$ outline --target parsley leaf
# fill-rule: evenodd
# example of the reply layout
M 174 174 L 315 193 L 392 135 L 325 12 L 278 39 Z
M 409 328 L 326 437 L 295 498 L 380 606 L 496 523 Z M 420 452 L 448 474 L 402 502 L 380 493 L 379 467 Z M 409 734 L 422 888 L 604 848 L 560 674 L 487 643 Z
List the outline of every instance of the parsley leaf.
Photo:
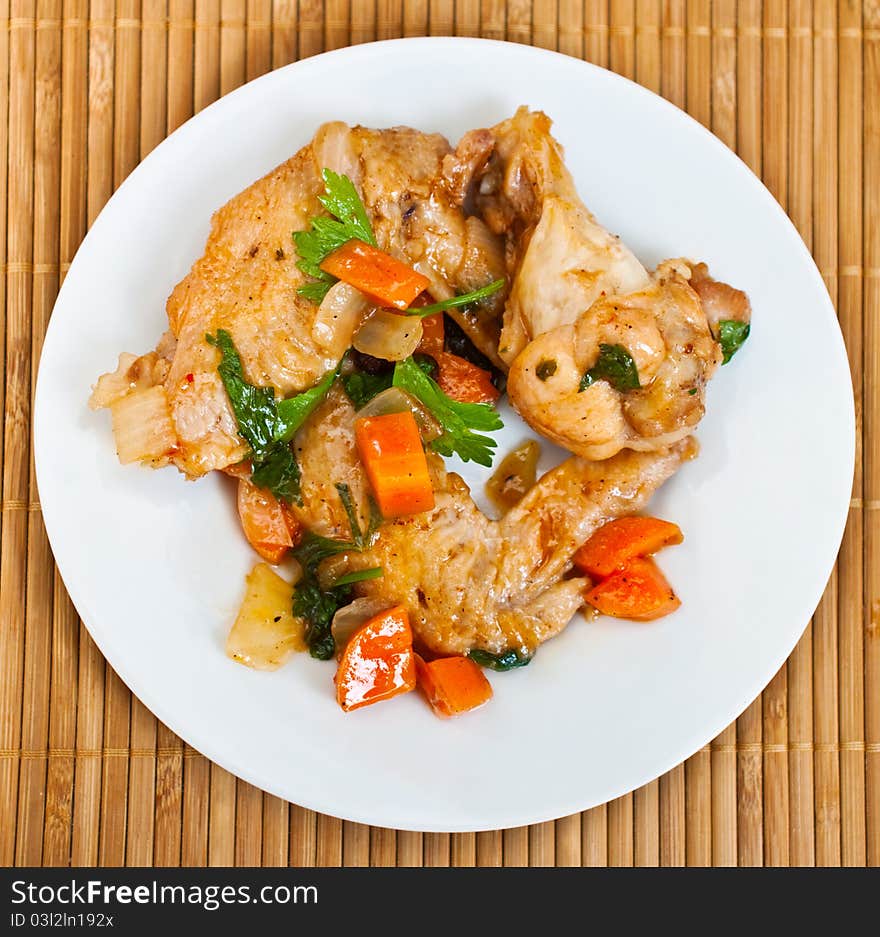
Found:
M 502 428 L 503 424 L 495 408 L 488 404 L 464 403 L 451 400 L 427 374 L 413 358 L 408 358 L 396 363 L 392 385 L 407 391 L 420 400 L 433 413 L 445 432 L 431 443 L 432 449 L 447 457 L 456 452 L 463 461 L 473 461 L 488 467 L 492 466 L 493 450 L 497 445 L 497 440 L 479 433 L 492 431 Z
M 583 391 L 598 380 L 605 380 L 621 393 L 641 387 L 635 362 L 629 352 L 622 345 L 601 343 L 599 356 L 594 366 L 583 375 L 579 388 L 579 392 Z
M 292 237 L 300 258 L 296 266 L 315 280 L 297 289 L 299 294 L 317 303 L 321 302 L 336 278 L 320 269 L 320 265 L 327 256 L 352 239 L 358 239 L 375 247 L 376 243 L 366 210 L 354 185 L 347 176 L 334 173 L 326 167 L 322 172 L 325 194 L 318 199 L 332 217 L 318 217 L 311 219 L 311 230 L 294 232 Z
M 525 666 L 531 662 L 532 658 L 516 650 L 510 650 L 497 655 L 481 649 L 471 649 L 467 656 L 479 665 L 497 672 L 503 672 Z
M 392 379 L 392 371 L 378 374 L 372 374 L 362 371 L 353 371 L 341 378 L 344 390 L 352 402 L 356 410 L 360 410 L 364 406 L 374 397 L 381 392 L 391 387 Z
M 751 324 L 736 320 L 720 320 L 718 324 L 718 340 L 722 347 L 723 355 L 722 365 L 728 363 L 736 352 L 740 349 L 749 336 Z
M 471 292 L 457 296 L 423 307 L 407 310 L 407 314 L 422 317 L 434 314 L 448 309 L 471 305 L 477 303 L 490 296 L 502 288 L 506 282 L 504 278 L 500 278 L 487 285 Z
M 329 374 L 312 388 L 285 400 L 277 401 L 273 387 L 258 387 L 245 381 L 241 360 L 228 330 L 219 329 L 216 335 L 206 334 L 206 341 L 220 351 L 221 359 L 218 370 L 236 417 L 239 432 L 250 447 L 253 467 L 252 480 L 255 485 L 269 490 L 277 497 L 290 501 L 299 499 L 300 471 L 289 443 L 296 432 L 324 398 L 338 374 L 338 370 Z

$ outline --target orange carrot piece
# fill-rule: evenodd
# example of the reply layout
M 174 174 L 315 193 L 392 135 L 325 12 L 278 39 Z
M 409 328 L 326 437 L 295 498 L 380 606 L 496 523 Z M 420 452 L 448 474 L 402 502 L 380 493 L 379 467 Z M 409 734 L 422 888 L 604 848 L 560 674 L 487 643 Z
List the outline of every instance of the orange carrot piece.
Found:
M 372 490 L 383 516 L 388 518 L 430 510 L 434 505 L 434 497 L 426 459 L 416 421 L 411 411 L 357 419 L 355 425 L 356 444 Z
M 495 402 L 501 395 L 492 382 L 490 373 L 459 356 L 446 352 L 432 355 L 438 363 L 437 382 L 443 392 L 456 401 L 474 403 Z
M 286 553 L 294 544 L 283 507 L 273 494 L 252 484 L 248 479 L 241 477 L 239 481 L 237 504 L 243 530 L 248 541 L 253 548 L 263 559 L 272 564 L 278 564 Z
M 651 558 L 634 557 L 622 568 L 617 570 L 586 593 L 586 601 L 605 615 L 639 621 L 647 621 L 659 618 L 676 610 L 681 604 L 665 577 Z
M 445 330 L 442 311 L 422 318 L 423 336 L 416 350 L 421 353 L 429 355 L 435 358 L 444 353 Z
M 416 654 L 415 659 L 418 682 L 436 715 L 442 718 L 452 717 L 481 706 L 493 696 L 492 687 L 479 666 L 467 657 L 457 656 L 426 662 Z
M 343 653 L 334 679 L 338 704 L 347 712 L 412 690 L 416 685 L 416 668 L 412 646 L 412 634 L 406 610 L 400 605 L 378 614 L 363 624 L 353 633 Z
M 683 540 L 682 532 L 676 524 L 653 517 L 631 516 L 613 520 L 597 530 L 575 554 L 573 560 L 577 568 L 595 579 L 604 578 L 627 563 L 633 557 L 651 555 L 667 545 L 680 544 Z
M 353 239 L 340 247 L 325 258 L 319 267 L 325 272 L 355 287 L 384 305 L 406 310 L 419 294 L 430 286 L 430 280 L 390 255 L 357 239 Z

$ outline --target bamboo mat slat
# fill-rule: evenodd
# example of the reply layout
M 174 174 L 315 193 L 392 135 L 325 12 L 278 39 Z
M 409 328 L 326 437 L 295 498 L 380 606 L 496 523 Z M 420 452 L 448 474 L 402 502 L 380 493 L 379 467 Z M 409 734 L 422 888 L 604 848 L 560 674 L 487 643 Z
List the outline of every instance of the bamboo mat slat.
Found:
M 880 865 L 880 365 L 880 121 L 880 5 L 854 0 L 71 0 L 0 0 L 0 297 L 2 445 L 0 449 L 0 863 L 41 865 L 506 866 L 591 865 Z M 787 210 L 812 251 L 838 311 L 853 374 L 858 433 L 852 507 L 837 566 L 815 616 L 795 651 L 758 700 L 706 747 L 656 781 L 606 805 L 549 823 L 477 834 L 424 834 L 372 828 L 321 815 L 261 792 L 192 751 L 133 697 L 102 658 L 75 613 L 52 561 L 39 509 L 31 456 L 30 407 L 38 357 L 56 293 L 87 227 L 125 176 L 169 133 L 215 98 L 272 69 L 330 48 L 405 35 L 485 36 L 555 49 L 625 74 L 684 108 L 740 154 Z

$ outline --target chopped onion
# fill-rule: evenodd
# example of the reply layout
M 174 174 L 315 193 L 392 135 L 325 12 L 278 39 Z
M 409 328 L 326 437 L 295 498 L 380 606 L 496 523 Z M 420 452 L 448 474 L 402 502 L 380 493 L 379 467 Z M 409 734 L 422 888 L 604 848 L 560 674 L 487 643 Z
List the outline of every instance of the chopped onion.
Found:
M 415 397 L 397 387 L 391 387 L 375 396 L 362 408 L 357 413 L 357 417 L 373 417 L 402 412 L 409 410 L 414 414 L 423 442 L 430 442 L 442 435 L 442 428 L 432 413 Z
M 504 514 L 518 503 L 535 483 L 538 460 L 540 456 L 540 446 L 535 440 L 531 439 L 526 441 L 509 453 L 501 462 L 485 486 L 487 495 L 494 505 Z
M 111 405 L 112 426 L 120 462 L 126 464 L 137 461 L 155 462 L 170 454 L 174 450 L 177 440 L 164 387 L 157 386 L 144 390 L 136 390 Z
M 331 287 L 318 308 L 312 328 L 313 339 L 327 352 L 329 357 L 339 360 L 351 344 L 353 334 L 370 305 L 364 294 L 351 285 L 340 281 Z
M 423 331 L 421 322 L 418 317 L 397 314 L 384 309 L 376 309 L 361 325 L 354 338 L 354 346 L 359 352 L 390 361 L 398 361 L 408 357 L 413 353 L 421 340 Z
M 376 599 L 370 598 L 360 598 L 337 611 L 333 618 L 331 626 L 331 632 L 335 642 L 337 657 L 341 655 L 354 632 L 369 619 L 381 612 L 387 605 Z

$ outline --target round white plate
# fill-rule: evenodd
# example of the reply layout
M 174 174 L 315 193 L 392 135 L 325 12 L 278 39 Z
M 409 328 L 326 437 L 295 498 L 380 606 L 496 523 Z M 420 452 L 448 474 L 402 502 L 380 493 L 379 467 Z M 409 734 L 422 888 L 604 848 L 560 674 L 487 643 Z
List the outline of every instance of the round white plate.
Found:
M 704 745 L 749 705 L 789 654 L 818 602 L 839 546 L 850 496 L 854 454 L 854 401 L 841 333 L 821 278 L 795 229 L 762 185 L 736 156 L 686 114 L 627 80 L 571 58 L 519 45 L 461 39 L 411 39 L 338 50 L 271 73 L 225 97 L 180 128 L 135 170 L 93 224 L 64 282 L 44 344 L 35 404 L 36 462 L 44 519 L 64 583 L 98 646 L 131 690 L 184 740 L 227 769 L 267 791 L 316 810 L 373 825 L 436 831 L 491 829 L 548 820 L 598 804 L 650 781 Z M 706 259 L 715 275 L 749 291 L 754 310 L 751 340 L 710 386 L 707 416 L 698 430 L 703 452 L 656 496 L 651 511 L 681 524 L 687 540 L 659 560 L 684 602 L 680 612 L 653 624 L 576 620 L 523 670 L 491 676 L 496 695 L 489 705 L 458 720 L 438 721 L 417 693 L 345 715 L 333 700 L 332 666 L 300 654 L 275 674 L 250 671 L 223 656 L 224 637 L 242 595 L 244 575 L 255 559 L 240 534 L 230 490 L 219 477 L 189 484 L 171 468 L 156 472 L 117 463 L 107 412 L 91 413 L 85 403 L 97 375 L 113 368 L 119 351 L 149 351 L 165 327 L 164 300 L 202 250 L 214 209 L 308 142 L 318 125 L 331 118 L 375 127 L 406 124 L 449 136 L 503 119 L 524 103 L 550 114 L 585 203 L 649 265 L 672 255 Z M 527 434 L 524 426 L 508 413 L 500 453 Z M 486 474 L 468 470 L 467 481 L 480 488 Z

